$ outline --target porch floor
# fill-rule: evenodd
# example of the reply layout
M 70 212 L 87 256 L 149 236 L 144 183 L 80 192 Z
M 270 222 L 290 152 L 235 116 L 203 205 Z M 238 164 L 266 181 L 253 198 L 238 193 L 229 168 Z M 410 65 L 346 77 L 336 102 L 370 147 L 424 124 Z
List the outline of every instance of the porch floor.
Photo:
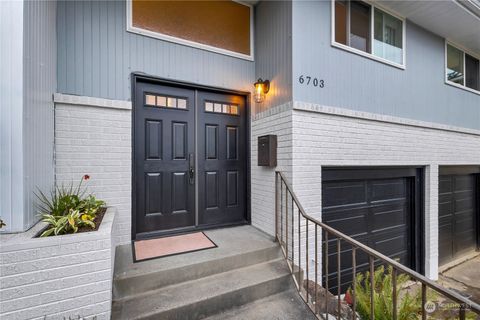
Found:
M 264 249 L 266 250 L 276 248 L 278 244 L 274 242 L 274 238 L 250 226 L 245 226 L 225 228 L 203 231 L 217 246 L 216 248 L 165 257 L 134 263 L 132 258 L 133 254 L 131 245 L 124 245 L 117 247 L 115 263 L 115 278 L 129 277 L 154 272 L 159 272 L 173 268 L 178 269 L 192 264 L 192 262 L 199 263 L 236 256 Z

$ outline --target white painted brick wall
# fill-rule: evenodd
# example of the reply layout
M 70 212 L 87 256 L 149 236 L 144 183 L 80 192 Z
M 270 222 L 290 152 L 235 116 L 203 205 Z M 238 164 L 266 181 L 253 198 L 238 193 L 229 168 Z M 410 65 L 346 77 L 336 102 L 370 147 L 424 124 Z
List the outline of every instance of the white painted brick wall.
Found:
M 289 161 L 280 162 L 276 169 L 286 172 L 295 192 L 309 215 L 321 219 L 321 178 L 321 168 L 327 166 L 424 166 L 426 175 L 425 180 L 425 222 L 426 250 L 425 265 L 426 275 L 435 280 L 438 276 L 438 174 L 440 165 L 480 165 L 480 132 L 474 130 L 458 128 L 405 119 L 370 114 L 297 102 L 263 112 L 258 120 L 254 119 L 252 125 L 252 224 L 273 235 L 274 231 L 275 204 L 274 197 L 274 169 L 259 168 L 256 164 L 256 138 L 261 134 L 277 134 L 281 140 L 288 141 L 288 148 L 282 150 L 279 156 Z M 313 257 L 314 232 L 311 226 L 309 230 L 309 256 Z M 305 225 L 301 225 L 301 238 L 305 237 Z M 305 255 L 305 245 L 302 241 L 301 248 L 303 259 Z M 298 251 L 298 244 L 296 239 L 294 248 Z M 315 265 L 309 264 L 312 271 Z
M 98 231 L 78 234 L 44 238 L 32 238 L 45 226 L 41 222 L 28 231 L 23 233 L 12 235 L 0 235 L 0 319 L 5 320 L 36 319 L 48 320 L 70 318 L 75 319 L 79 316 L 91 319 L 95 316 L 99 319 L 110 319 L 113 268 L 115 244 L 113 240 L 114 220 L 114 208 L 109 208 Z
M 255 115 L 251 124 L 251 219 L 252 225 L 273 236 L 275 232 L 275 170 L 279 170 L 285 173 L 291 179 L 292 153 L 292 112 L 291 103 L 279 106 Z M 258 137 L 269 134 L 277 134 L 277 168 L 261 167 L 257 166 L 258 156 Z
M 438 165 L 480 165 L 480 133 L 465 133 L 422 127 L 426 124 L 406 121 L 409 125 L 357 118 L 352 112 L 348 116 L 314 111 L 322 108 L 310 104 L 294 102 L 293 121 L 293 182 L 294 188 L 308 214 L 321 216 L 321 168 L 327 166 L 426 166 L 425 212 L 426 254 L 425 260 L 427 276 L 435 280 L 438 275 Z
M 120 244 L 130 243 L 131 237 L 131 111 L 126 106 L 124 101 L 117 102 L 110 100 L 106 100 L 109 103 L 103 103 L 105 99 L 90 99 L 86 105 L 55 103 L 55 154 L 56 162 L 55 171 L 57 184 L 77 183 L 84 174 L 89 174 L 91 178 L 87 183 L 89 191 L 93 192 L 97 197 L 106 201 L 108 205 L 116 207 L 118 211 L 116 236 L 115 243 Z M 82 103 L 83 99 L 74 103 Z

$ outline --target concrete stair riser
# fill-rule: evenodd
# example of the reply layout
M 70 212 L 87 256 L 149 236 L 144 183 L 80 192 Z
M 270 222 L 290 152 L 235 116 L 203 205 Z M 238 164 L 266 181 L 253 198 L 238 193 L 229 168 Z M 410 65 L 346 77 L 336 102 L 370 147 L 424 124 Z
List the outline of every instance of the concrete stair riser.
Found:
M 284 259 L 275 260 L 225 272 L 198 279 L 164 287 L 153 291 L 149 291 L 130 297 L 114 301 L 112 319 L 146 319 L 150 318 L 165 319 L 183 319 L 184 315 L 188 320 L 191 316 L 195 319 L 205 315 L 209 315 L 225 309 L 249 302 L 286 289 L 293 284 Z
M 173 309 L 157 314 L 152 314 L 148 316 L 135 318 L 135 320 L 153 320 L 157 319 L 168 320 L 190 320 L 201 319 L 232 308 L 241 306 L 248 303 L 282 292 L 291 288 L 292 283 L 289 274 L 281 278 L 264 282 L 245 288 L 230 292 L 207 299 L 199 301 L 193 304 L 186 305 L 179 308 Z
M 219 259 L 196 263 L 178 268 L 174 268 L 160 271 L 130 276 L 128 274 L 121 277 L 116 277 L 113 288 L 113 300 L 117 300 L 148 291 L 157 289 L 174 284 L 193 280 L 212 275 L 269 261 L 281 257 L 281 250 L 277 247 L 271 247 L 255 251 L 231 256 Z

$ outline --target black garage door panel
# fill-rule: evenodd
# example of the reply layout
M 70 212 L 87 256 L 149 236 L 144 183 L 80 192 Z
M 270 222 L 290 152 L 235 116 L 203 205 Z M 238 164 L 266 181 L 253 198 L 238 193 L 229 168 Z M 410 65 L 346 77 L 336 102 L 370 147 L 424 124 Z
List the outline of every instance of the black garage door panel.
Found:
M 444 264 L 449 262 L 467 252 L 474 250 L 476 247 L 476 224 L 477 222 L 475 218 L 477 210 L 476 201 L 476 180 L 477 178 L 475 174 L 466 174 L 464 175 L 442 175 L 439 179 L 439 263 Z
M 413 200 L 413 186 L 412 177 L 399 177 L 388 179 L 372 179 L 333 181 L 324 181 L 322 187 L 322 206 L 323 214 L 322 219 L 330 226 L 379 251 L 409 267 L 413 267 L 413 255 L 412 244 L 413 238 L 412 221 L 414 213 Z M 341 241 L 341 275 L 342 291 L 349 287 L 352 277 L 352 272 L 351 268 L 352 258 L 351 246 Z M 330 236 L 328 248 L 329 252 L 328 257 L 329 288 L 335 292 L 337 281 L 336 275 L 337 267 L 337 239 Z M 368 256 L 357 251 L 357 272 L 368 270 Z

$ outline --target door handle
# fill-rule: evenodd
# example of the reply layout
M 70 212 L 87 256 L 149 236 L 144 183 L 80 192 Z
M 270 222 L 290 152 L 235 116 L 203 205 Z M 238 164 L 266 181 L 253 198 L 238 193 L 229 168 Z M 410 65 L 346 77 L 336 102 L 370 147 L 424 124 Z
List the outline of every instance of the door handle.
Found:
M 189 156 L 189 182 L 190 184 L 194 184 L 195 180 L 195 161 L 194 163 L 195 158 L 193 153 L 190 153 Z

